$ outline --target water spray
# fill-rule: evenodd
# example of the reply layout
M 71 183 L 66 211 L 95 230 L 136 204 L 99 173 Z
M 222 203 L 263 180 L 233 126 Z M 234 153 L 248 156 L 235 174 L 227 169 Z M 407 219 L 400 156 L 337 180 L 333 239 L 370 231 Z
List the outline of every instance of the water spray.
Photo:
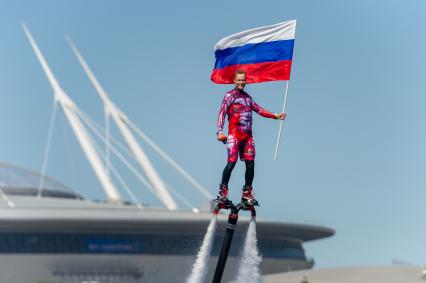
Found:
M 217 223 L 217 214 L 214 214 L 207 229 L 204 239 L 197 255 L 196 261 L 193 264 L 191 273 L 186 282 L 189 283 L 199 283 L 204 282 L 208 269 L 209 264 L 212 245 L 214 239 Z
M 243 283 L 247 282 L 260 283 L 261 281 L 261 274 L 259 266 L 263 258 L 259 255 L 257 244 L 256 225 L 255 219 L 251 219 L 247 232 L 247 235 L 245 240 L 243 253 L 241 259 L 239 266 L 237 278 L 237 283 Z

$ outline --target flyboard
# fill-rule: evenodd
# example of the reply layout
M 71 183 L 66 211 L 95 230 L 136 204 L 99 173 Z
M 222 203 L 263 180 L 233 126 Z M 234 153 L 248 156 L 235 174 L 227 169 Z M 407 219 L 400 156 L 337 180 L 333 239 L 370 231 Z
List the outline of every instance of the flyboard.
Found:
M 239 211 L 243 210 L 251 212 L 251 220 L 255 222 L 256 214 L 255 205 L 248 206 L 241 203 L 235 205 L 231 203 L 229 204 L 217 203 L 213 208 L 213 214 L 216 216 L 222 208 L 230 211 L 228 218 L 228 222 L 225 233 L 224 239 L 222 245 L 221 251 L 218 259 L 212 283 L 220 283 L 222 279 L 223 274 L 228 256 L 232 241 L 234 232 L 238 221 L 238 217 Z

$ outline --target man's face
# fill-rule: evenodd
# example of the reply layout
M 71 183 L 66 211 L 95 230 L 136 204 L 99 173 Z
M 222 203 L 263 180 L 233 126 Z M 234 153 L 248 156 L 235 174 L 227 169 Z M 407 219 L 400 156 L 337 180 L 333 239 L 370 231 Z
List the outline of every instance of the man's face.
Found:
M 246 84 L 246 75 L 244 74 L 236 74 L 234 78 L 234 82 L 237 89 L 239 90 L 243 90 Z

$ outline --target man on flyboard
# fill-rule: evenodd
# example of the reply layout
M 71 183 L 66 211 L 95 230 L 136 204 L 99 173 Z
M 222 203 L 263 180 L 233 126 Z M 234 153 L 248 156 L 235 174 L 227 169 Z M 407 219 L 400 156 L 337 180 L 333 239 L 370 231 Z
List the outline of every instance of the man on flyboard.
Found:
M 259 204 L 254 196 L 252 184 L 254 176 L 254 169 L 255 147 L 252 134 L 252 110 L 264 117 L 268 118 L 284 120 L 287 115 L 284 113 L 274 114 L 260 107 L 244 89 L 246 85 L 246 72 L 242 70 L 237 70 L 234 74 L 234 80 L 235 88 L 226 93 L 223 99 L 218 117 L 218 124 L 217 139 L 222 142 L 227 143 L 228 155 L 227 164 L 224 169 L 217 197 L 215 200 L 219 205 L 228 205 L 232 203 L 228 198 L 228 183 L 233 169 L 237 161 L 239 155 L 241 160 L 245 162 L 246 166 L 245 177 L 245 184 L 242 191 L 241 203 L 247 207 Z M 226 114 L 228 117 L 228 138 L 223 133 L 223 128 Z

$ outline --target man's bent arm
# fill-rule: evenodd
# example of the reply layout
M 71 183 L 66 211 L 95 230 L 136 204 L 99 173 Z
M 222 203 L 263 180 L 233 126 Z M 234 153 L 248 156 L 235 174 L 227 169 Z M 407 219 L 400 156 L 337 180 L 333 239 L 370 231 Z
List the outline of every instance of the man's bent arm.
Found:
M 253 111 L 254 111 L 260 115 L 267 118 L 277 119 L 277 115 L 261 107 L 254 101 L 252 101 L 252 107 Z
M 223 128 L 227 111 L 232 102 L 231 100 L 232 96 L 227 93 L 224 97 L 222 102 L 220 110 L 218 115 L 217 130 L 217 134 L 222 134 L 223 132 Z

